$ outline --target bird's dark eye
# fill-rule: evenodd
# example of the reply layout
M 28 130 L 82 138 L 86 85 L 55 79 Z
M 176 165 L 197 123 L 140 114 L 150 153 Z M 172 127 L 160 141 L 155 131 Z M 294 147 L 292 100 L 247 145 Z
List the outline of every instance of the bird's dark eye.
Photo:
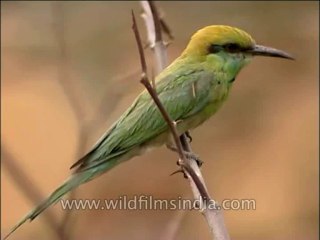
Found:
M 235 52 L 239 52 L 241 49 L 241 47 L 237 44 L 233 43 L 229 43 L 224 45 L 223 44 L 223 48 L 228 52 L 235 53 Z
M 227 52 L 232 53 L 240 52 L 242 50 L 241 46 L 235 43 L 228 43 L 223 45 L 211 44 L 208 48 L 208 52 L 211 53 L 217 53 L 223 50 Z
M 210 53 L 214 53 L 212 54 L 220 52 L 222 50 L 222 46 L 221 45 L 211 44 L 208 48 L 208 52 Z
M 242 49 L 241 48 L 238 44 L 233 43 L 229 43 L 224 45 L 223 44 L 223 48 L 227 51 L 232 53 L 237 52 L 238 52 Z

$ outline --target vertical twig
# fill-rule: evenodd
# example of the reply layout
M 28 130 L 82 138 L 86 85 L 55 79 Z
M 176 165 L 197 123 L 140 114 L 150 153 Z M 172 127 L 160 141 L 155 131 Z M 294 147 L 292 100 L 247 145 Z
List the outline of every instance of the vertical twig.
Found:
M 147 30 L 149 46 L 153 49 L 154 49 L 154 60 L 156 64 L 156 75 L 158 75 L 167 65 L 167 53 L 165 49 L 166 48 L 164 44 L 163 43 L 161 31 L 161 24 L 156 6 L 155 6 L 154 2 L 150 1 L 140 1 L 141 4 L 144 10 L 144 12 L 142 15 L 143 19 L 144 18 Z
M 151 86 L 146 76 L 147 71 L 144 63 L 142 61 L 142 72 L 143 72 L 141 81 L 145 86 L 160 110 L 170 129 L 174 137 L 180 160 L 182 160 L 181 166 L 187 175 L 190 181 L 190 185 L 195 199 L 201 199 L 204 206 L 201 212 L 204 216 L 210 229 L 212 238 L 216 240 L 226 240 L 230 239 L 224 223 L 222 212 L 219 206 L 215 208 L 209 209 L 207 205 L 213 202 L 217 205 L 210 197 L 201 172 L 195 161 L 185 157 L 184 152 L 193 152 L 187 138 L 186 134 L 184 134 L 179 137 L 177 132 L 176 127 L 163 107 L 157 96 L 156 91 Z M 161 33 L 161 27 L 159 30 L 160 23 L 157 10 L 153 1 L 140 1 L 144 11 L 143 17 L 147 28 L 149 42 L 150 46 L 154 46 L 155 52 L 155 57 L 159 72 L 166 66 L 167 59 L 166 61 L 167 55 L 165 45 L 162 40 Z M 143 50 L 139 41 L 141 42 L 140 37 L 136 37 L 140 55 L 143 54 Z M 135 35 L 139 35 L 136 27 L 134 27 Z M 154 39 L 155 43 L 149 41 Z M 151 12 L 152 16 L 149 16 Z M 136 25 L 135 21 L 133 25 Z M 151 27 L 153 23 L 154 27 Z M 140 56 L 142 60 L 144 59 Z

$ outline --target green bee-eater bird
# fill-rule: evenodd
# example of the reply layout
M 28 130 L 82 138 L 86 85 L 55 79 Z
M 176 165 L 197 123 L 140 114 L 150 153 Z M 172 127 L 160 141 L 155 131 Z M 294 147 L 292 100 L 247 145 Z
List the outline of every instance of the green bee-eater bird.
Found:
M 200 125 L 215 113 L 226 99 L 233 83 L 240 70 L 249 63 L 253 56 L 267 56 L 293 59 L 289 54 L 273 48 L 257 45 L 251 36 L 242 30 L 233 27 L 220 25 L 213 25 L 202 28 L 194 34 L 186 48 L 176 60 L 156 77 L 156 90 L 161 101 L 172 119 L 176 121 L 178 130 L 181 134 Z M 69 191 L 99 176 L 115 166 L 138 155 L 143 154 L 147 149 L 170 142 L 171 134 L 165 121 L 147 91 L 145 89 L 123 114 L 105 133 L 94 146 L 92 150 L 74 164 L 71 168 L 76 168 L 71 177 L 58 188 L 45 200 L 18 223 L 11 231 L 9 235 L 27 220 L 33 220 L 48 207 L 56 202 Z

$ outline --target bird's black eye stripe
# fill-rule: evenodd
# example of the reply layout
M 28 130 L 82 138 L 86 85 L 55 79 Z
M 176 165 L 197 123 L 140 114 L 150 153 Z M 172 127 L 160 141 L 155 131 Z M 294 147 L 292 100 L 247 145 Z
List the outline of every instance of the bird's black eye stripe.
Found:
M 212 54 L 220 52 L 222 50 L 223 50 L 230 53 L 235 53 L 247 50 L 247 49 L 242 47 L 239 45 L 235 43 L 228 43 L 226 44 L 221 45 L 213 44 L 209 45 L 208 50 L 208 52 Z
M 211 44 L 208 48 L 208 52 L 211 53 L 217 53 L 223 49 L 224 48 L 220 45 L 215 44 Z
M 223 49 L 228 52 L 234 53 L 236 52 L 240 52 L 242 50 L 241 46 L 235 43 L 228 43 L 223 45 Z

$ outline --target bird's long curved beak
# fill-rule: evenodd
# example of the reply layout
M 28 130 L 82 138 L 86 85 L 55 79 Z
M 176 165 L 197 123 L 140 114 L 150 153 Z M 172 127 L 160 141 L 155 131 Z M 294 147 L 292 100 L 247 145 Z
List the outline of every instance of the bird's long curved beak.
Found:
M 295 59 L 289 54 L 281 50 L 280 50 L 273 48 L 260 45 L 255 45 L 253 48 L 248 50 L 248 52 L 252 54 L 254 56 L 266 56 L 283 58 L 293 60 Z

